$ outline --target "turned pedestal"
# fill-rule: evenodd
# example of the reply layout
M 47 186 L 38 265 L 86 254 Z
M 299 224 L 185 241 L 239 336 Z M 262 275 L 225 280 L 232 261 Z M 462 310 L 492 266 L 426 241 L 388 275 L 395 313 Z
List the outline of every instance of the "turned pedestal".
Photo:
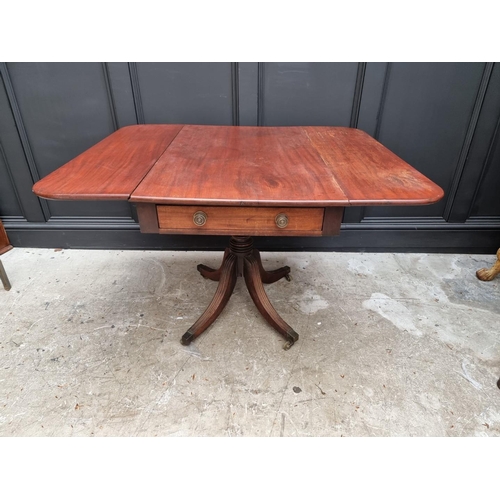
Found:
M 181 338 L 181 344 L 187 345 L 204 332 L 215 320 L 220 314 L 228 302 L 233 291 L 238 277 L 243 277 L 250 295 L 258 310 L 271 326 L 275 328 L 287 341 L 283 348 L 287 351 L 298 339 L 298 335 L 280 316 L 272 305 L 264 289 L 263 283 L 272 283 L 284 277 L 289 280 L 290 267 L 286 266 L 272 271 L 267 271 L 263 268 L 259 251 L 253 247 L 253 238 L 232 236 L 230 240 L 230 245 L 225 251 L 221 267 L 216 270 L 201 264 L 196 267 L 203 277 L 219 282 L 215 295 L 206 310 Z

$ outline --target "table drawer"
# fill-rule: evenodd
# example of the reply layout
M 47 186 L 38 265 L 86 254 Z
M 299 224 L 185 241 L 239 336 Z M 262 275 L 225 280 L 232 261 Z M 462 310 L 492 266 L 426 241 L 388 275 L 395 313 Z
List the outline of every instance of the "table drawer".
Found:
M 304 235 L 318 236 L 322 234 L 324 212 L 324 208 L 248 207 L 194 206 L 157 205 L 158 224 L 160 232 L 192 234 L 218 234 L 262 236 L 285 235 L 291 236 Z

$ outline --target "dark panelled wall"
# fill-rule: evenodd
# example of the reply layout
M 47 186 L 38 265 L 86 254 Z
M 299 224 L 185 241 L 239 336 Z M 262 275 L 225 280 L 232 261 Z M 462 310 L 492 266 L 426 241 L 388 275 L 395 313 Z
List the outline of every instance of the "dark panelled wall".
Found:
M 126 202 L 58 202 L 38 199 L 31 191 L 33 183 L 122 126 L 139 123 L 178 123 L 273 126 L 278 125 L 322 125 L 358 127 L 370 134 L 446 190 L 445 199 L 433 206 L 346 208 L 340 237 L 326 238 L 257 238 L 260 249 L 304 249 L 382 251 L 494 252 L 500 245 L 500 64 L 485 63 L 0 63 L 0 215 L 13 245 L 39 247 L 212 249 L 225 247 L 226 238 L 140 234 L 134 207 Z

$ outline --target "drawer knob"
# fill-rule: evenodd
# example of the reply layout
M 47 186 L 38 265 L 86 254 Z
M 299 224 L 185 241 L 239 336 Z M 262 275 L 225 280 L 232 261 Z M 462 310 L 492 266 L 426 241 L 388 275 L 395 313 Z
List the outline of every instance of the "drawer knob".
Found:
M 277 227 L 281 228 L 285 228 L 288 224 L 288 218 L 286 214 L 282 213 L 276 215 L 275 220 Z
M 198 226 L 204 226 L 207 220 L 207 215 L 205 212 L 201 211 L 196 211 L 193 216 L 193 220 L 194 224 Z

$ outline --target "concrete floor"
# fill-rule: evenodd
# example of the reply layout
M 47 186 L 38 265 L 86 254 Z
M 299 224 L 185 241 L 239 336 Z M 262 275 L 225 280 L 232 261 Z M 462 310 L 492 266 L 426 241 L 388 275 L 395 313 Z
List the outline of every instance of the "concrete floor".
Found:
M 202 278 L 195 269 L 198 262 L 217 267 L 222 254 L 214 252 L 55 250 L 15 248 L 1 257 L 12 284 L 11 292 L 0 289 L 0 436 L 500 436 L 500 391 L 495 383 L 500 376 L 500 278 L 488 283 L 476 279 L 475 270 L 493 265 L 495 255 L 377 254 L 355 253 L 262 253 L 266 268 L 291 265 L 293 279 L 265 286 L 271 301 L 301 337 L 289 351 L 282 350 L 284 341 L 259 315 L 240 279 L 225 310 L 213 326 L 187 348 L 178 339 L 206 308 L 218 284 Z

